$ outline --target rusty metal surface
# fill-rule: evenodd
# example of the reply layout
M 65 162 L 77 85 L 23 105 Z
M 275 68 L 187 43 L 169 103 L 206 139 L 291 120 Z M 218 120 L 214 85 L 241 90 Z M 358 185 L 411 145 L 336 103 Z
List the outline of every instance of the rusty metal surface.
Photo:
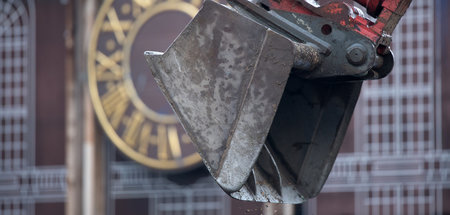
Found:
M 349 29 L 342 26 L 339 22 L 335 22 L 331 19 L 318 16 L 292 12 L 273 8 L 264 8 L 258 5 L 265 5 L 265 7 L 269 7 L 271 0 L 259 0 L 251 2 L 247 0 L 228 0 L 228 2 L 242 14 L 246 16 L 251 17 L 256 21 L 273 29 L 279 33 L 295 41 L 304 43 L 313 44 L 319 51 L 322 60 L 321 65 L 306 73 L 301 70 L 297 70 L 298 75 L 306 79 L 329 78 L 333 78 L 337 77 L 351 79 L 363 80 L 372 79 L 379 76 L 372 75 L 372 73 L 389 73 L 392 68 L 382 67 L 388 71 L 373 70 L 376 63 L 377 54 L 375 44 L 369 39 Z M 361 46 L 359 54 L 363 57 L 355 64 L 352 58 L 352 48 L 355 45 Z M 340 4 L 342 10 L 349 11 L 350 9 L 344 4 Z M 329 33 L 323 30 L 324 26 L 329 28 Z M 345 13 L 340 15 L 348 18 L 349 14 Z
M 234 198 L 244 200 L 285 203 L 300 203 L 318 193 L 330 172 L 359 93 L 361 83 L 331 84 L 298 78 L 297 73 L 291 73 L 291 69 L 295 67 L 307 73 L 321 64 L 320 54 L 311 46 L 294 42 L 289 38 L 277 33 L 247 17 L 240 15 L 234 10 L 207 0 L 199 13 L 165 53 L 146 52 L 147 60 L 157 83 L 173 108 L 198 150 L 211 174 L 224 191 Z
M 362 82 L 334 84 L 302 79 L 291 75 L 287 84 L 265 144 L 246 184 L 241 190 L 230 194 L 231 196 L 239 199 L 255 201 L 287 203 L 300 203 L 307 199 L 315 197 L 321 190 L 331 170 L 339 150 L 359 95 Z
M 311 198 L 317 195 L 325 182 L 332 167 L 341 145 L 360 92 L 362 82 L 346 83 L 330 83 L 291 77 L 288 82 L 278 110 L 269 133 L 268 142 L 284 165 L 287 170 L 294 178 L 294 183 L 298 191 L 306 198 Z
M 207 1 L 204 7 L 164 55 L 147 55 L 154 75 L 159 85 L 168 99 L 198 149 L 211 173 L 224 190 L 231 192 L 239 190 L 246 181 L 257 158 L 269 130 L 272 119 L 276 111 L 294 61 L 293 55 L 294 49 L 293 43 L 284 37 L 220 5 Z
M 363 11 L 354 6 L 354 2 L 349 0 L 332 1 L 330 0 L 295 0 L 310 11 L 317 15 L 333 20 L 334 23 L 339 23 L 348 30 L 355 32 L 369 39 L 374 42 L 377 49 L 378 54 L 383 55 L 387 54 L 389 51 L 389 47 L 392 41 L 392 34 L 394 30 L 410 5 L 413 0 L 354 0 L 366 9 L 367 14 Z M 292 8 L 288 10 L 297 10 Z M 286 2 L 292 1 L 291 0 L 287 0 Z

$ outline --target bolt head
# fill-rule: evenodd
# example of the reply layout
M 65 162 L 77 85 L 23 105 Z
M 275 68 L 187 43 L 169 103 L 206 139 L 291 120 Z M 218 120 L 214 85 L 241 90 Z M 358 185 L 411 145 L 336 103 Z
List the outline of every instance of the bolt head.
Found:
M 347 49 L 347 52 L 346 57 L 349 63 L 353 65 L 358 66 L 363 64 L 366 62 L 367 54 L 365 47 L 360 44 L 354 44 Z

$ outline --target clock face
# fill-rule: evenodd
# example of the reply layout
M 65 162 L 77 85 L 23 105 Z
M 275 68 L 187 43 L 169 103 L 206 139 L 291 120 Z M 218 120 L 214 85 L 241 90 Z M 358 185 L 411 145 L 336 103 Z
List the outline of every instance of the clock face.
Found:
M 143 52 L 149 50 L 163 52 L 196 14 L 202 0 L 183 1 L 179 0 L 105 0 L 99 11 L 93 30 L 88 56 L 88 79 L 93 105 L 100 123 L 107 135 L 118 148 L 125 154 L 136 161 L 152 168 L 162 170 L 176 170 L 189 168 L 200 163 L 201 159 L 168 103 L 157 86 L 146 64 Z

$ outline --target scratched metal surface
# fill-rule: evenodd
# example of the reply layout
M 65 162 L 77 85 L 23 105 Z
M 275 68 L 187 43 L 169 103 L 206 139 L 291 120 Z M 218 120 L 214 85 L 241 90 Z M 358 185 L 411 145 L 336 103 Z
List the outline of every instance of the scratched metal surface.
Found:
M 224 191 L 234 198 L 244 200 L 285 203 L 300 203 L 318 193 L 327 177 L 333 164 L 359 93 L 360 83 L 337 85 L 304 80 L 291 74 L 291 69 L 297 65 L 306 68 L 315 68 L 321 61 L 314 57 L 318 54 L 305 45 L 296 43 L 285 37 L 237 13 L 231 9 L 207 0 L 204 7 L 165 53 L 146 52 L 147 60 L 157 83 L 173 108 L 202 157 L 211 174 Z M 300 58 L 307 61 L 300 64 L 298 56 L 305 56 Z M 299 147 L 299 140 L 305 145 Z M 287 82 L 290 90 L 285 90 Z
M 207 1 L 204 7 L 164 55 L 150 55 L 150 62 L 153 74 L 200 152 L 212 174 L 224 190 L 231 192 L 239 190 L 246 181 L 263 145 L 294 61 L 293 53 L 294 47 L 291 41 L 248 19 L 223 6 Z M 243 29 L 253 29 L 250 31 L 243 31 Z

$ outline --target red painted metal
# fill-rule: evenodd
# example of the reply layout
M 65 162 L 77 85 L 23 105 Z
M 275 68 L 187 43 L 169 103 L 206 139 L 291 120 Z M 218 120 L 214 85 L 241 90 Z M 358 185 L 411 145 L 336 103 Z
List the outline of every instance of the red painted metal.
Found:
M 269 0 L 270 8 L 280 10 L 292 12 L 301 14 L 312 15 L 316 15 L 315 13 L 308 9 L 304 7 L 296 1 L 294 0 Z
M 368 14 L 376 18 L 376 22 L 372 22 L 362 14 L 358 14 L 358 10 L 353 5 L 349 5 L 343 2 L 335 2 L 316 8 L 306 5 L 308 3 L 300 3 L 296 0 L 268 0 L 270 8 L 296 13 L 323 17 L 331 20 L 343 26 L 352 31 L 356 32 L 369 39 L 375 43 L 380 54 L 384 53 L 386 49 L 391 43 L 391 38 L 390 36 L 401 18 L 404 14 L 409 6 L 412 0 L 354 0 L 358 3 L 367 8 Z
M 368 14 L 376 18 L 381 11 L 382 3 L 385 1 L 383 0 L 354 0 L 363 6 L 367 9 Z

